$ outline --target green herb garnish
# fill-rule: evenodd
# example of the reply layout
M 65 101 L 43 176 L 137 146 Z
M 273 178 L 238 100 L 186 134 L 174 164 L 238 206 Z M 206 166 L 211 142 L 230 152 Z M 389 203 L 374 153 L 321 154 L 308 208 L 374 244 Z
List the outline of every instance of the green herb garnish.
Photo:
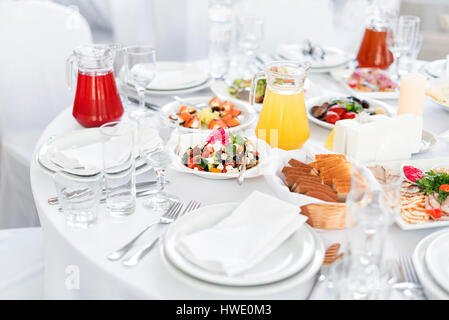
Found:
M 444 184 L 449 184 L 449 174 L 441 172 L 435 172 L 431 170 L 431 171 L 426 172 L 426 176 L 420 179 L 415 181 L 415 182 L 420 189 L 427 194 L 430 194 L 434 192 L 438 193 L 438 198 L 440 203 L 444 202 L 449 195 L 449 192 L 441 191 L 439 189 L 440 186 Z

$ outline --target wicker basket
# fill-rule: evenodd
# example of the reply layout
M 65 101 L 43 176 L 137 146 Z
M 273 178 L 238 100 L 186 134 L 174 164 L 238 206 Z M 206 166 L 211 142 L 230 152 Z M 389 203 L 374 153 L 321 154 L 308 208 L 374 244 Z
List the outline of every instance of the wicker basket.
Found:
M 314 228 L 330 230 L 340 229 L 344 229 L 346 226 L 346 203 L 312 203 L 301 207 L 301 213 L 308 217 L 307 223 Z

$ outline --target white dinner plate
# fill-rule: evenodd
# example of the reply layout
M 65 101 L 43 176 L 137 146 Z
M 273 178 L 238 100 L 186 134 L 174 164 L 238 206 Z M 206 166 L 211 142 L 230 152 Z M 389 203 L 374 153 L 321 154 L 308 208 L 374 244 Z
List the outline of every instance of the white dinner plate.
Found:
M 424 65 L 424 69 L 427 75 L 432 76 L 430 77 L 436 78 L 445 77 L 446 75 L 446 68 L 447 60 L 445 59 L 440 59 L 442 60 L 437 60 L 429 62 Z
M 170 226 L 164 239 L 164 250 L 169 260 L 179 269 L 193 277 L 204 281 L 216 284 L 230 286 L 251 286 L 268 284 L 282 280 L 289 277 L 303 269 L 312 259 L 315 252 L 315 243 L 311 232 L 306 226 L 302 226 L 299 230 L 265 258 L 258 264 L 249 270 L 233 276 L 227 276 L 226 274 L 207 270 L 191 262 L 182 255 L 177 249 L 177 245 L 185 236 L 211 227 L 231 214 L 238 205 L 237 203 L 222 204 L 203 207 L 188 214 L 178 220 Z
M 309 120 L 318 125 L 325 128 L 329 129 L 333 129 L 335 125 L 328 123 L 325 121 L 320 120 L 316 118 L 312 115 L 311 111 L 314 106 L 321 105 L 325 102 L 331 99 L 340 98 L 346 98 L 349 96 L 324 95 L 326 96 L 321 96 L 313 98 L 306 100 L 307 116 Z M 369 103 L 370 107 L 368 110 L 374 110 L 378 108 L 381 108 L 385 110 L 388 116 L 392 116 L 397 113 L 391 106 L 386 103 L 371 98 L 361 97 L 357 97 L 362 100 L 366 100 Z
M 239 103 L 245 106 L 249 110 L 253 109 L 257 112 L 260 113 L 262 109 L 263 103 L 255 103 L 253 107 L 248 101 L 239 99 L 229 94 L 229 85 L 225 81 L 219 80 L 214 80 L 211 85 L 211 89 L 215 95 L 224 100 L 229 100 L 233 103 Z M 311 81 L 307 78 L 304 84 L 305 94 L 310 89 L 311 85 Z
M 437 87 L 444 87 L 449 86 L 449 77 L 442 77 L 440 78 L 427 80 L 426 90 L 427 89 Z M 449 104 L 446 104 L 441 102 L 426 94 L 426 98 L 427 98 L 434 103 L 442 107 L 444 110 L 449 112 Z
M 421 169 L 424 172 L 431 170 L 433 168 L 441 166 L 449 166 L 449 157 L 440 157 L 442 158 L 421 159 L 402 161 L 404 160 L 396 161 L 389 161 L 385 162 L 369 163 L 365 164 L 365 166 L 377 165 L 381 165 L 389 167 L 393 169 L 400 170 L 403 165 L 411 165 Z M 449 227 L 449 220 L 443 221 L 430 221 L 426 223 L 422 223 L 414 224 L 408 223 L 398 216 L 396 218 L 396 223 L 401 229 L 406 230 L 414 230 L 434 228 L 443 227 Z
M 351 55 L 342 50 L 338 48 L 332 47 L 323 47 L 323 49 L 326 54 L 323 60 L 319 59 L 313 59 L 309 56 L 303 55 L 302 52 L 303 46 L 296 44 L 283 44 L 278 47 L 277 52 L 281 57 L 288 60 L 292 60 L 306 62 L 306 61 L 311 63 L 311 72 L 328 72 L 332 70 L 346 66 L 351 59 Z
M 185 166 L 182 161 L 182 157 L 186 149 L 191 146 L 204 145 L 209 134 L 208 132 L 201 133 L 188 133 L 180 135 L 172 135 L 166 147 L 172 161 L 170 166 L 175 171 L 194 174 L 204 178 L 220 180 L 237 178 L 240 173 L 217 173 L 193 170 Z M 253 143 L 258 153 L 259 151 L 259 164 L 256 166 L 246 170 L 244 177 L 247 178 L 252 178 L 263 174 L 263 170 L 269 165 L 271 153 L 270 152 L 271 148 L 264 140 L 249 138 L 249 141 Z M 179 153 L 176 152 L 178 149 Z
M 276 294 L 290 289 L 295 288 L 295 297 L 298 299 L 305 299 L 309 293 L 314 283 L 314 277 L 320 268 L 324 258 L 324 246 L 321 240 L 314 230 L 306 224 L 305 226 L 311 233 L 314 239 L 315 249 L 312 259 L 302 270 L 286 279 L 265 285 L 255 286 L 227 286 L 219 285 L 197 279 L 188 275 L 174 265 L 172 261 L 167 256 L 164 244 L 160 246 L 160 251 L 162 259 L 169 272 L 176 278 L 182 282 L 194 288 L 208 292 L 226 295 L 234 297 L 258 297 Z
M 235 132 L 240 131 L 245 129 L 249 126 L 254 123 L 257 118 L 257 114 L 253 109 L 249 108 L 243 103 L 238 100 L 231 102 L 242 112 L 237 118 L 241 124 L 237 126 L 228 129 L 231 132 Z M 179 109 L 183 104 L 177 101 L 173 101 L 163 106 L 159 112 L 161 119 L 164 123 L 168 124 L 168 115 L 178 113 Z M 207 105 L 212 98 L 212 96 L 203 96 L 205 97 L 200 97 L 184 98 L 185 102 L 193 104 L 204 103 Z M 187 132 L 191 133 L 196 132 L 211 132 L 212 130 L 205 128 L 200 129 L 196 129 L 186 128 L 182 126 L 179 126 L 179 132 Z M 203 108 L 198 108 L 198 113 L 201 109 Z
M 199 86 L 205 83 L 209 78 L 208 74 L 202 71 L 198 65 L 194 63 L 190 63 L 166 61 L 156 63 L 156 77 L 146 89 L 150 91 L 170 91 L 183 90 Z
M 44 172 L 51 174 L 62 169 L 63 170 L 79 176 L 91 176 L 99 173 L 102 169 L 87 163 L 81 163 L 80 165 L 86 167 L 83 169 L 75 169 L 69 166 L 65 167 L 60 163 L 56 164 L 52 157 L 52 155 L 55 151 L 80 148 L 87 145 L 101 143 L 101 137 L 100 128 L 87 128 L 73 131 L 58 137 L 53 137 L 41 146 L 36 155 L 36 161 Z M 148 144 L 148 140 L 154 142 L 155 148 L 161 141 L 161 140 L 156 130 L 152 129 L 147 129 L 143 135 L 139 136 L 135 149 L 135 154 L 138 155 L 139 146 L 144 140 Z M 136 174 L 142 173 L 150 169 L 145 160 L 139 156 L 137 156 L 135 162 Z M 97 149 L 98 157 L 102 157 L 102 151 Z
M 347 85 L 347 80 L 351 75 L 355 71 L 352 69 L 340 69 L 331 71 L 331 76 L 343 86 L 352 95 L 365 98 L 380 99 L 399 99 L 399 89 L 391 92 L 366 92 L 355 90 Z
M 449 232 L 446 232 L 433 239 L 429 245 L 426 251 L 425 260 L 427 266 L 431 274 L 438 284 L 445 289 L 449 295 Z
M 177 95 L 190 93 L 203 90 L 208 88 L 211 84 L 213 80 L 213 78 L 209 77 L 205 82 L 197 86 L 193 86 L 193 87 L 176 90 L 154 90 L 146 89 L 146 93 L 153 95 Z
M 447 233 L 447 230 L 442 230 L 431 234 L 420 241 L 416 247 L 413 254 L 412 258 L 415 270 L 423 288 L 426 295 L 429 299 L 436 300 L 449 300 L 449 293 L 447 292 L 437 284 L 435 280 L 430 273 L 426 265 L 425 260 L 426 251 L 430 243 L 441 235 Z

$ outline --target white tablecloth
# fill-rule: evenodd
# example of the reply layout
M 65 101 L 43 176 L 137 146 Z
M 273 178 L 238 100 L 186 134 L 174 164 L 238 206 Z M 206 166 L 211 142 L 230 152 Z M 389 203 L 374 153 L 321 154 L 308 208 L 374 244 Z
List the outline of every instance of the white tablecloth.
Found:
M 88 299 L 99 298 L 190 299 L 216 299 L 245 298 L 237 296 L 225 296 L 201 290 L 190 286 L 174 278 L 164 266 L 160 256 L 159 247 L 152 251 L 137 267 L 129 269 L 116 262 L 111 262 L 106 259 L 106 254 L 121 246 L 151 222 L 157 220 L 159 216 L 142 208 L 142 199 L 138 200 L 137 211 L 129 217 L 118 219 L 111 218 L 105 212 L 101 213 L 97 224 L 88 230 L 73 229 L 66 226 L 62 215 L 58 213 L 57 207 L 47 205 L 47 199 L 56 194 L 51 176 L 42 172 L 34 162 L 31 166 L 31 180 L 34 197 L 44 232 L 45 252 L 46 298 L 80 298 Z M 169 192 L 178 195 L 184 203 L 192 199 L 200 201 L 204 205 L 228 202 L 241 201 L 255 189 L 271 194 L 273 193 L 263 177 L 246 180 L 243 186 L 237 186 L 236 180 L 208 180 L 185 173 L 168 172 L 168 177 L 171 181 L 167 188 Z M 438 229 L 415 231 L 402 231 L 394 224 L 389 235 L 387 256 L 410 255 L 419 240 Z M 424 109 L 424 129 L 436 134 L 449 129 L 449 113 L 427 100 Z M 52 135 L 59 135 L 80 127 L 73 118 L 69 107 L 49 125 L 41 137 L 38 147 Z M 329 75 L 311 75 L 312 87 L 308 95 L 314 95 L 344 91 Z M 273 295 L 251 298 L 274 299 L 298 299 L 307 296 L 308 287 L 301 286 Z M 429 158 L 437 156 L 449 156 L 448 142 L 439 142 L 434 149 L 425 154 L 419 155 L 415 158 Z M 310 123 L 311 142 L 323 143 L 330 131 Z M 342 233 L 337 231 L 319 233 L 327 245 L 336 241 Z M 144 243 L 157 236 L 164 228 L 156 228 L 148 232 L 139 242 Z M 161 105 L 170 100 L 166 97 L 151 98 L 152 102 Z M 211 94 L 208 89 L 188 96 Z M 150 172 L 138 178 L 149 178 Z

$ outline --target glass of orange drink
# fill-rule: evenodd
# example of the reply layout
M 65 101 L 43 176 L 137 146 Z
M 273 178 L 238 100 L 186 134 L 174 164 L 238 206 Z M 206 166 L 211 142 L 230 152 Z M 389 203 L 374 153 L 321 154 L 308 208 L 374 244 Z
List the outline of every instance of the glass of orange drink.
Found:
M 274 61 L 267 64 L 264 70 L 256 73 L 252 80 L 252 84 L 250 94 L 250 103 L 254 105 L 256 85 L 260 78 L 266 78 L 267 86 L 264 98 L 262 109 L 256 129 L 256 136 L 265 141 L 272 147 L 286 150 L 299 149 L 308 139 L 310 135 L 306 112 L 304 97 L 304 83 L 308 72 L 310 68 L 310 64 L 291 61 Z

